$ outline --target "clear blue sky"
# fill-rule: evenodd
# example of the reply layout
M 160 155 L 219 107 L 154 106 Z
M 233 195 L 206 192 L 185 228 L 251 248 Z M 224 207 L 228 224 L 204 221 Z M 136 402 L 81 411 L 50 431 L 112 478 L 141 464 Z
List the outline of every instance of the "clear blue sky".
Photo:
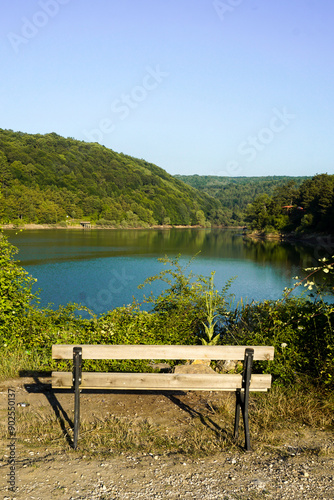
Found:
M 238 175 L 312 175 L 325 172 L 334 173 L 332 142 L 334 129 L 334 2 L 330 0 L 153 0 L 12 0 L 1 2 L 0 34 L 1 38 L 1 69 L 0 128 L 32 133 L 55 132 L 62 136 L 100 143 L 111 149 L 153 162 L 173 174 Z

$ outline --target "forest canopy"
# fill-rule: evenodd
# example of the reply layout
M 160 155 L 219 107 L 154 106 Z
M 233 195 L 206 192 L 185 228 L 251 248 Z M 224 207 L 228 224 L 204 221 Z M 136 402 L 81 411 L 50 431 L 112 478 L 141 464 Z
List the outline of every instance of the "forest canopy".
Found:
M 221 204 L 217 219 L 222 220 L 224 225 L 246 225 L 250 230 L 265 233 L 297 232 L 302 233 L 312 232 L 333 233 L 334 205 L 334 175 L 318 174 L 312 177 L 266 176 L 262 177 L 244 177 L 192 176 L 176 176 L 181 180 L 205 193 L 215 197 Z
M 89 143 L 59 136 L 55 133 L 42 134 L 30 134 L 0 129 L 0 223 L 34 223 L 67 225 L 69 221 L 87 219 L 100 226 L 123 227 L 148 227 L 156 225 L 242 226 L 247 225 L 252 230 L 263 232 L 319 231 L 328 233 L 333 232 L 332 223 L 334 215 L 334 175 L 320 174 L 313 177 L 300 177 L 278 176 L 257 177 L 173 176 L 154 164 L 114 151 L 96 143 Z
M 53 133 L 44 135 L 23 133 L 0 129 L 0 176 L 2 196 L 0 218 L 3 223 L 16 221 L 53 224 L 70 219 L 78 219 L 87 218 L 91 221 L 124 227 L 145 227 L 157 224 L 190 225 L 209 224 L 212 213 L 221 206 L 218 200 L 185 184 L 157 166 L 142 159 L 137 159 L 122 153 L 117 153 L 97 143 L 87 143 L 70 138 L 65 138 Z
M 330 233 L 334 232 L 333 222 L 334 218 L 334 175 L 320 174 L 305 180 L 298 189 L 292 181 L 283 186 L 275 188 L 274 193 L 271 197 L 266 194 L 259 195 L 252 203 L 248 205 L 246 218 L 252 230 L 263 232 L 292 232 L 307 233 L 311 232 Z
M 247 208 L 248 204 L 252 203 L 257 196 L 264 194 L 269 196 L 273 195 L 276 187 L 283 186 L 292 181 L 299 187 L 306 177 L 273 176 L 253 177 L 229 177 L 192 175 L 188 176 L 178 175 L 177 178 L 203 192 L 217 199 L 221 203 L 220 211 L 217 215 L 217 219 L 220 219 L 224 225 L 233 226 L 245 225 L 247 222 Z

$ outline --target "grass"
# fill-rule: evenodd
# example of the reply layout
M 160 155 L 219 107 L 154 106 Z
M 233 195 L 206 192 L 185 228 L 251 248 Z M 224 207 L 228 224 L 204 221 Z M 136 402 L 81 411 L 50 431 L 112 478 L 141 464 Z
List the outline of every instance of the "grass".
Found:
M 106 417 L 101 419 L 92 418 L 89 422 L 82 413 L 79 446 L 79 450 L 87 455 L 108 455 L 131 451 L 159 454 L 172 453 L 190 455 L 211 454 L 229 450 L 240 450 L 243 445 L 243 430 L 240 428 L 238 444 L 232 439 L 233 430 L 235 397 L 233 393 L 225 393 L 220 405 L 206 396 L 206 408 L 194 414 L 188 425 L 179 426 L 174 429 L 156 425 L 153 418 Z M 268 393 L 260 394 L 251 393 L 249 410 L 252 447 L 259 452 L 269 450 L 285 450 L 287 443 L 302 452 L 333 454 L 333 445 L 325 441 L 315 444 L 306 437 L 316 431 L 332 432 L 334 428 L 334 394 L 329 391 L 320 390 L 305 381 L 301 386 L 284 387 L 274 386 Z M 64 422 L 62 418 L 40 408 L 38 412 L 30 407 L 23 410 L 17 408 L 18 441 L 31 449 L 35 447 L 74 453 L 71 449 L 72 431 L 68 422 Z M 27 352 L 24 348 L 17 348 L 14 352 L 4 348 L 0 352 L 0 380 L 17 378 L 24 373 L 50 370 L 50 357 L 47 353 L 43 358 L 38 351 L 33 349 Z M 6 419 L 2 419 L 1 428 L 2 438 L 6 438 Z
M 35 349 L 27 350 L 22 347 L 17 347 L 15 350 L 7 348 L 0 349 L 0 381 L 7 380 L 11 378 L 18 378 L 22 372 L 31 372 L 49 369 L 50 361 L 50 356 L 46 353 L 43 354 Z
M 88 421 L 82 414 L 78 451 L 74 451 L 70 446 L 72 435 L 70 424 L 58 416 L 29 407 L 17 410 L 17 434 L 19 443 L 30 450 L 39 449 L 47 449 L 52 453 L 60 452 L 73 454 L 80 453 L 88 457 L 117 455 L 124 452 L 155 454 L 176 454 L 194 456 L 210 455 L 226 451 L 241 451 L 244 441 L 242 428 L 240 429 L 238 443 L 233 440 L 234 402 L 234 395 L 227 393 L 220 406 L 211 403 L 209 398 L 205 409 L 200 411 L 198 416 L 194 418 L 186 425 L 173 427 L 155 424 L 154 417 L 109 417 L 101 418 L 93 417 Z M 250 423 L 252 448 L 258 453 L 311 453 L 321 455 L 334 455 L 334 448 L 325 438 L 326 433 L 333 432 L 334 396 L 319 395 L 314 388 L 307 391 L 274 387 L 268 394 L 252 395 L 250 406 Z M 314 442 L 314 432 L 323 431 L 323 439 Z M 6 438 L 6 424 L 2 424 L 2 439 Z

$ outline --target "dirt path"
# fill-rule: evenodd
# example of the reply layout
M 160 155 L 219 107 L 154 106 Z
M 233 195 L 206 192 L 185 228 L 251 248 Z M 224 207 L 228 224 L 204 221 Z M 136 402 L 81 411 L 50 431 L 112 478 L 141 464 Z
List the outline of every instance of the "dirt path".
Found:
M 118 455 L 92 453 L 79 449 L 75 452 L 64 439 L 59 424 L 60 415 L 66 421 L 65 415 L 71 420 L 73 413 L 73 393 L 52 393 L 48 388 L 48 379 L 21 378 L 0 384 L 0 405 L 2 440 L 0 487 L 3 498 L 22 500 L 60 498 L 77 500 L 100 499 L 221 499 L 226 500 L 253 499 L 334 499 L 334 435 L 320 430 L 302 433 L 287 431 L 285 444 L 276 447 L 256 449 L 251 453 L 244 453 L 241 448 L 236 447 L 224 452 L 206 455 L 199 452 L 195 458 L 175 452 L 148 453 L 144 451 L 124 452 Z M 227 397 L 218 393 L 191 393 L 169 397 L 162 394 L 148 393 L 125 394 L 105 393 L 84 393 L 82 398 L 81 413 L 87 425 L 81 434 L 82 441 L 89 434 L 91 422 L 106 416 L 128 419 L 152 419 L 156 425 L 172 433 L 190 427 L 194 417 L 203 416 L 203 422 L 211 422 L 210 406 L 221 403 L 220 398 Z M 9 390 L 15 395 L 16 440 L 15 445 L 15 493 L 8 490 L 10 469 L 10 439 L 7 435 Z M 49 446 L 36 444 L 25 431 L 31 419 L 39 419 L 42 437 L 43 425 L 48 425 L 51 419 L 55 420 L 56 438 Z M 58 421 L 54 416 L 58 411 Z

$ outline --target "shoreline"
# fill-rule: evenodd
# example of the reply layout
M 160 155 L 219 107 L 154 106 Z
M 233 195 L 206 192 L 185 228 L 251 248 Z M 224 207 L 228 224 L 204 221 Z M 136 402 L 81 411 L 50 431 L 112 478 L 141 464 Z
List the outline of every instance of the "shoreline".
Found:
M 162 230 L 179 229 L 242 229 L 242 226 L 217 226 L 205 227 L 197 225 L 157 225 L 146 227 L 129 227 L 127 228 L 111 226 L 104 226 L 92 225 L 88 229 L 79 224 L 75 224 L 66 226 L 54 224 L 38 224 L 30 223 L 28 224 L 17 225 L 13 224 L 0 224 L 0 229 L 3 230 L 53 230 L 51 229 L 67 230 L 71 229 L 76 230 L 118 230 L 122 229 L 127 230 L 154 230 L 158 229 Z
M 73 224 L 66 226 L 55 224 L 42 224 L 29 223 L 21 225 L 7 224 L 0 224 L 0 230 L 13 230 L 17 231 L 24 230 L 79 230 L 87 231 L 92 230 L 160 230 L 183 229 L 223 229 L 221 230 L 231 229 L 244 231 L 244 226 L 217 226 L 205 227 L 197 225 L 157 225 L 146 227 L 129 227 L 101 226 L 94 224 L 87 228 L 79 224 Z M 322 233 L 299 234 L 293 233 L 279 234 L 281 233 L 271 233 L 265 234 L 257 232 L 243 232 L 243 236 L 252 240 L 263 241 L 277 240 L 283 242 L 300 242 L 311 245 L 320 244 L 329 248 L 334 248 L 334 234 Z
M 334 248 L 334 235 L 326 233 L 314 233 L 304 234 L 288 233 L 284 234 L 272 233 L 265 234 L 259 233 L 253 232 L 255 233 L 246 233 L 245 237 L 250 239 L 266 241 L 267 240 L 278 240 L 282 242 L 300 242 L 311 245 L 320 244 L 325 247 Z

